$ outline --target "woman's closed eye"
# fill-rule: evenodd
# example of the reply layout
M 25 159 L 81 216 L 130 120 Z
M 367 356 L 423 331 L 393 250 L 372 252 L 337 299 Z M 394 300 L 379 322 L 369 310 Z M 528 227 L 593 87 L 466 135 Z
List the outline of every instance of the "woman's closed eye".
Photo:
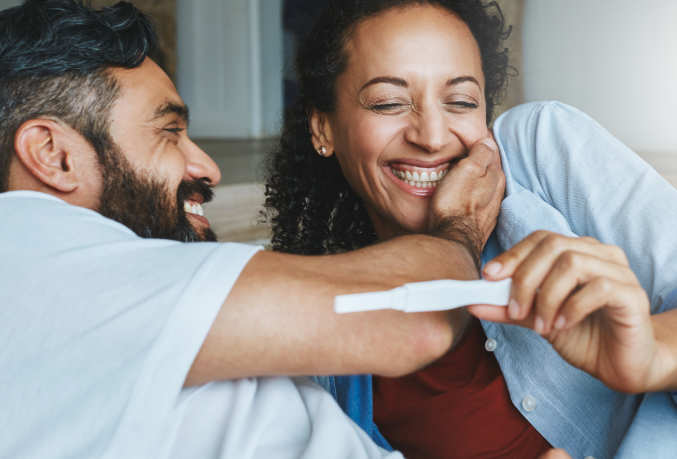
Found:
M 458 113 L 463 113 L 471 111 L 476 109 L 479 107 L 479 103 L 470 97 L 460 97 L 456 96 L 456 97 L 451 98 L 444 102 L 450 111 Z
M 459 107 L 470 108 L 477 108 L 478 106 L 478 104 L 469 102 L 453 102 L 448 105 Z
M 367 108 L 375 112 L 392 114 L 393 113 L 398 113 L 408 108 L 411 104 L 410 102 L 402 100 L 392 100 L 388 101 L 379 101 L 366 104 Z
M 371 108 L 375 110 L 389 110 L 394 109 L 400 107 L 404 104 L 396 103 L 389 103 L 387 104 L 380 104 L 372 106 Z

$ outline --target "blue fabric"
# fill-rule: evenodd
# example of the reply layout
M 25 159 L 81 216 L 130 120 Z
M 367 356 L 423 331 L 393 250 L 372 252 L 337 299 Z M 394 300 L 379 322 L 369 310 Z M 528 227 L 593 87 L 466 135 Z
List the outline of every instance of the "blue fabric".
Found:
M 672 309 L 677 305 L 670 297 L 677 286 L 677 244 L 675 240 L 677 221 L 677 191 L 640 158 L 590 118 L 576 109 L 554 102 L 522 105 L 501 116 L 494 125 L 494 133 L 502 154 L 502 163 L 507 179 L 507 197 L 502 204 L 497 233 L 502 249 L 508 249 L 535 230 L 545 229 L 572 236 L 592 236 L 605 243 L 618 245 L 625 251 L 631 266 L 649 296 L 653 314 Z M 675 458 L 675 450 L 669 441 L 648 447 L 654 431 L 675 432 L 677 424 L 661 424 L 661 420 L 674 419 L 677 414 L 675 400 L 667 394 L 649 396 L 620 394 L 605 387 L 597 380 L 565 363 L 547 342 L 531 331 L 516 327 L 482 322 L 487 336 L 496 339 L 499 344 L 495 352 L 504 375 L 514 404 L 552 445 L 566 449 L 573 457 L 634 457 L 625 452 L 635 452 L 647 447 L 656 458 Z M 522 410 L 521 401 L 528 394 L 538 399 L 538 408 L 530 413 Z
M 523 104 L 496 119 L 493 130 L 501 152 L 502 165 L 506 176 L 506 198 L 502 204 L 497 227 L 485 247 L 481 260 L 485 263 L 536 230 L 543 229 L 571 236 L 591 236 L 624 249 L 632 268 L 649 296 L 653 314 L 677 308 L 677 244 L 674 237 L 677 224 L 677 191 L 640 158 L 593 120 L 574 108 L 555 102 Z M 610 390 L 597 380 L 565 363 L 546 341 L 534 332 L 520 327 L 483 322 L 484 332 L 498 343 L 495 353 L 507 384 L 513 404 L 553 446 L 565 449 L 574 457 L 592 456 L 598 459 L 648 457 L 674 459 L 677 455 L 677 394 L 626 395 Z M 346 382 L 336 385 L 338 403 L 375 440 L 382 438 L 373 424 L 371 380 L 370 376 L 340 377 Z M 535 397 L 538 404 L 535 410 L 526 413 L 521 402 L 527 396 Z
M 336 399 L 338 403 L 347 415 L 357 423 L 374 441 L 378 445 L 389 451 L 393 451 L 393 449 L 378 430 L 373 421 L 372 379 L 371 375 L 352 375 L 350 376 L 335 376 L 335 382 L 337 393 Z

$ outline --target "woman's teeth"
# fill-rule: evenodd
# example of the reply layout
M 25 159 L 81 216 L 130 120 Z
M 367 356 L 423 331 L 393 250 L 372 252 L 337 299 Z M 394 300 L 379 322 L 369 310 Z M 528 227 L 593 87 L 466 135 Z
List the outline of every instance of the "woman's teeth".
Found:
M 423 172 L 419 175 L 417 172 L 401 171 L 391 168 L 392 173 L 401 180 L 410 185 L 419 188 L 436 188 L 439 183 L 444 177 L 448 171 L 448 170 L 441 171 L 439 174 L 434 171 L 429 175 L 427 172 Z
M 196 204 L 192 205 L 187 202 L 184 202 L 184 210 L 188 213 L 196 214 L 200 216 L 204 216 L 203 208 L 200 204 Z

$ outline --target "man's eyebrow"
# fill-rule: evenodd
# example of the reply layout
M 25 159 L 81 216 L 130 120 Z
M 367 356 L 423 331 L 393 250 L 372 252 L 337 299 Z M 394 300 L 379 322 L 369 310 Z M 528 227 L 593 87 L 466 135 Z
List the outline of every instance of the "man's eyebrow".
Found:
M 479 88 L 480 84 L 479 83 L 474 77 L 470 76 L 463 76 L 455 78 L 454 78 L 447 81 L 447 86 L 451 86 L 465 82 L 469 82 L 467 81 L 474 82 Z
M 360 90 L 361 91 L 367 87 L 375 84 L 382 83 L 387 83 L 402 87 L 408 87 L 407 82 L 403 79 L 397 77 L 387 76 L 377 77 L 371 80 L 364 85 Z
M 165 103 L 156 109 L 153 119 L 155 120 L 160 118 L 169 114 L 173 114 L 177 115 L 182 118 L 187 125 L 189 121 L 189 108 L 184 104 L 170 101 Z

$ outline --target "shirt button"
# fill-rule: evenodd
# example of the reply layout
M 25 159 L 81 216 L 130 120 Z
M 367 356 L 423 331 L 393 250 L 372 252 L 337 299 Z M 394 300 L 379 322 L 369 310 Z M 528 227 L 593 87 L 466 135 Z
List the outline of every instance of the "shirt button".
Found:
M 529 412 L 533 411 L 536 407 L 537 403 L 537 401 L 533 396 L 528 396 L 523 399 L 522 403 L 522 407 L 523 407 L 525 411 Z
M 497 341 L 491 338 L 485 342 L 485 349 L 490 352 L 492 352 L 496 349 L 497 345 Z

